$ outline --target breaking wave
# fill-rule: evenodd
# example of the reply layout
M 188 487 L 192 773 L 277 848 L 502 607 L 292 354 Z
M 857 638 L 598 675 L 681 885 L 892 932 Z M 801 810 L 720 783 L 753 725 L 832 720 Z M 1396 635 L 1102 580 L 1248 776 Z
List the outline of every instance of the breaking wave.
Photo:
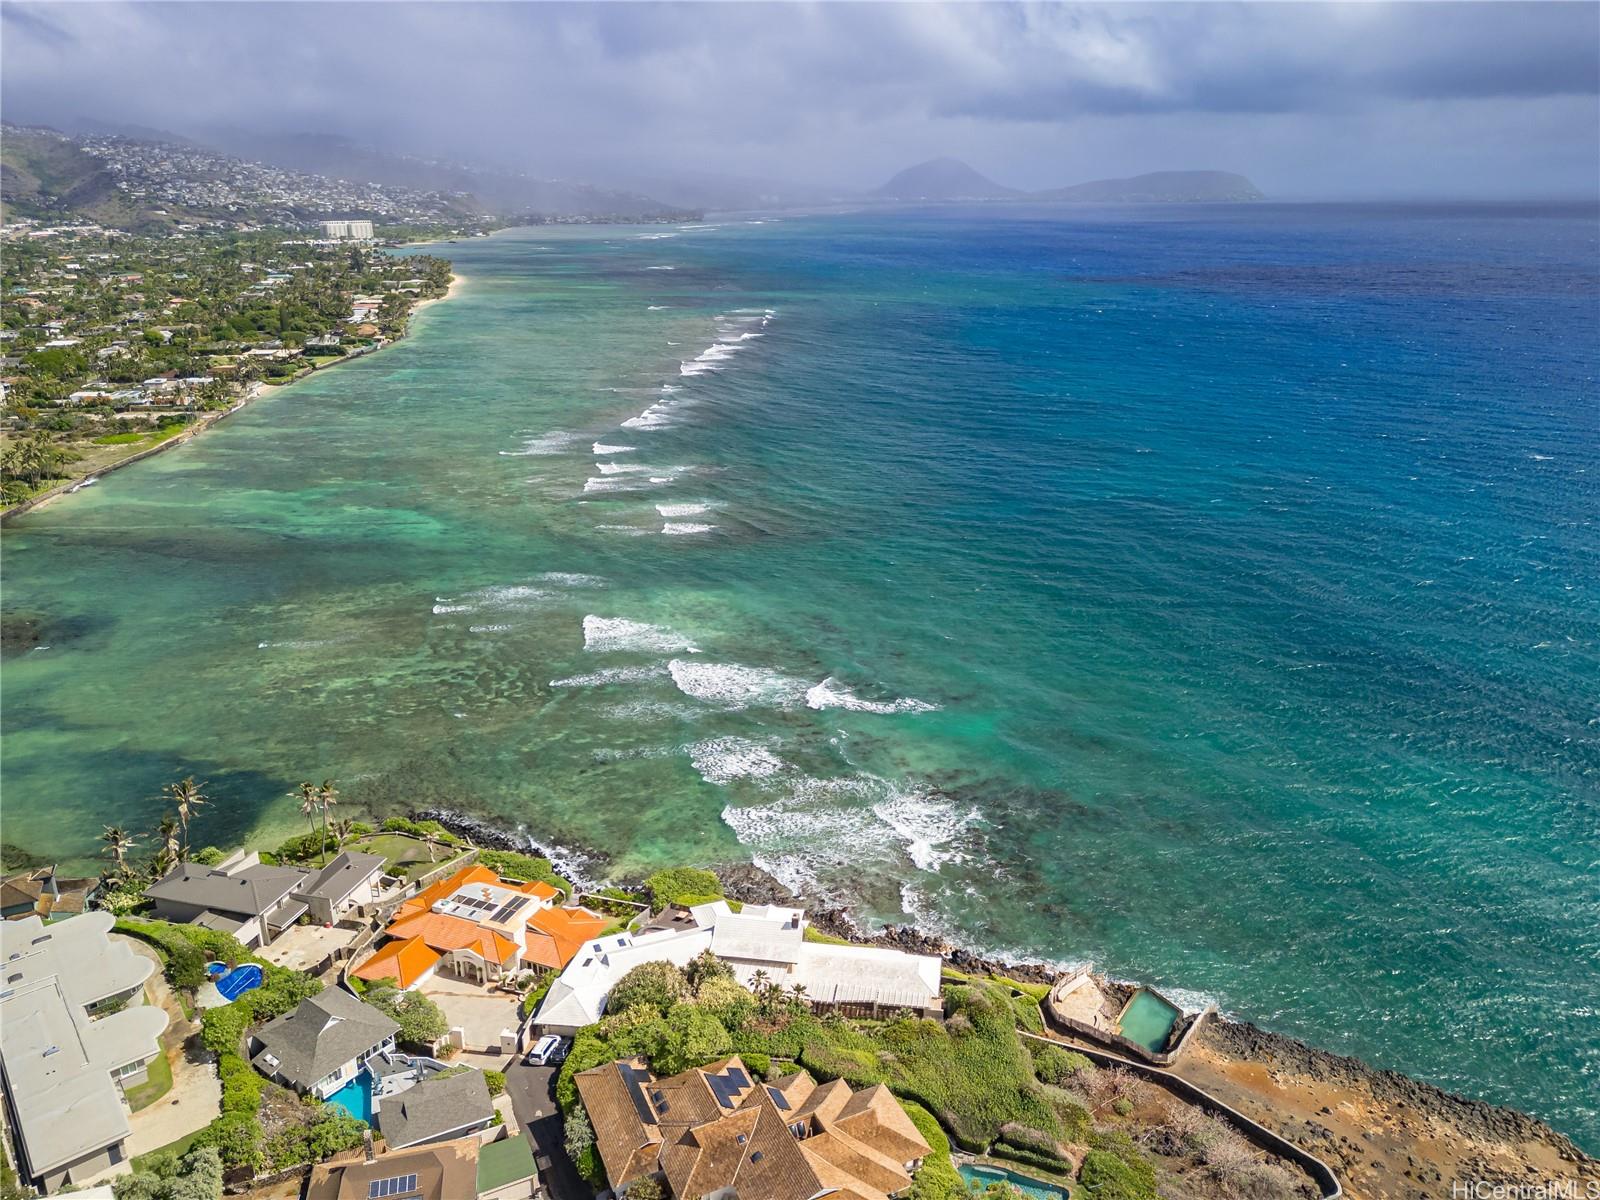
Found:
M 596 652 L 629 651 L 663 653 L 699 653 L 698 647 L 687 638 L 664 626 L 618 618 L 603 617 L 591 614 L 582 619 L 586 650 Z

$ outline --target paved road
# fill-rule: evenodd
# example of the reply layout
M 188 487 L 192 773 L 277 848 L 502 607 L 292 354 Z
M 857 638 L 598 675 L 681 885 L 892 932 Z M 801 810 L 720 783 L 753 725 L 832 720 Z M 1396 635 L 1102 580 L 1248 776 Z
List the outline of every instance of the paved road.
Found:
M 524 1065 L 519 1057 L 514 1064 L 505 1066 L 507 1089 L 513 1100 L 513 1109 L 519 1125 L 525 1130 L 533 1147 L 542 1182 L 553 1200 L 590 1200 L 595 1193 L 582 1180 L 565 1151 L 563 1125 L 554 1096 L 557 1067 L 532 1067 Z

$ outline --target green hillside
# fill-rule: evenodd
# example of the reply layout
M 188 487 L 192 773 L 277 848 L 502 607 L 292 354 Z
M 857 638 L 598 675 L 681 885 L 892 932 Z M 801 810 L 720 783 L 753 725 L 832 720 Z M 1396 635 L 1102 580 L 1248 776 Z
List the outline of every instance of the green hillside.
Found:
M 50 131 L 8 127 L 0 144 L 0 204 L 6 217 L 30 217 L 49 220 L 86 219 L 111 227 L 154 228 L 171 222 L 138 207 L 117 191 L 113 178 L 99 160 L 79 149 L 71 141 Z

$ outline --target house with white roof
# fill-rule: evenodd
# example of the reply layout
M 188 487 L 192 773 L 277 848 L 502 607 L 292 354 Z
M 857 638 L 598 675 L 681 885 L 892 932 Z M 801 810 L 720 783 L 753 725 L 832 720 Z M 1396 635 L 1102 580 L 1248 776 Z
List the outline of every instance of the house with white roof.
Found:
M 128 1167 L 129 1109 L 121 1089 L 146 1080 L 148 1063 L 162 1052 L 159 1040 L 169 1021 L 158 1005 L 122 1005 L 140 995 L 156 964 L 108 936 L 115 922 L 110 913 L 95 911 L 45 925 L 37 915 L 0 923 L 0 954 L 4 959 L 0 984 L 0 1077 L 20 1175 L 28 1184 L 46 1193 Z
M 807 1002 L 822 1009 L 848 1006 L 940 1016 L 941 959 L 887 948 L 806 941 L 804 910 L 770 905 L 746 905 L 737 913 L 723 899 L 688 908 L 684 919 L 637 934 L 612 934 L 587 944 L 555 981 L 535 1017 L 535 1025 L 544 1032 L 570 1035 L 603 1017 L 610 992 L 621 978 L 641 963 L 665 960 L 681 967 L 706 950 L 729 964 L 740 982 L 749 988 L 760 971 L 766 980 L 790 989 L 801 985 Z

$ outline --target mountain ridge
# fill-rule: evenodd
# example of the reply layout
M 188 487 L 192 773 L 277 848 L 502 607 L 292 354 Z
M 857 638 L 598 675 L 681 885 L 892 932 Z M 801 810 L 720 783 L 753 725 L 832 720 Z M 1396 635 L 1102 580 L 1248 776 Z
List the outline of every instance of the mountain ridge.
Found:
M 1244 174 L 1214 170 L 1157 171 L 1130 177 L 1094 180 L 1063 187 L 1029 192 L 1002 186 L 960 160 L 942 156 L 902 169 L 869 195 L 884 200 L 956 201 L 1009 199 L 1057 202 L 1108 203 L 1158 203 L 1245 202 L 1265 199 L 1264 195 Z

